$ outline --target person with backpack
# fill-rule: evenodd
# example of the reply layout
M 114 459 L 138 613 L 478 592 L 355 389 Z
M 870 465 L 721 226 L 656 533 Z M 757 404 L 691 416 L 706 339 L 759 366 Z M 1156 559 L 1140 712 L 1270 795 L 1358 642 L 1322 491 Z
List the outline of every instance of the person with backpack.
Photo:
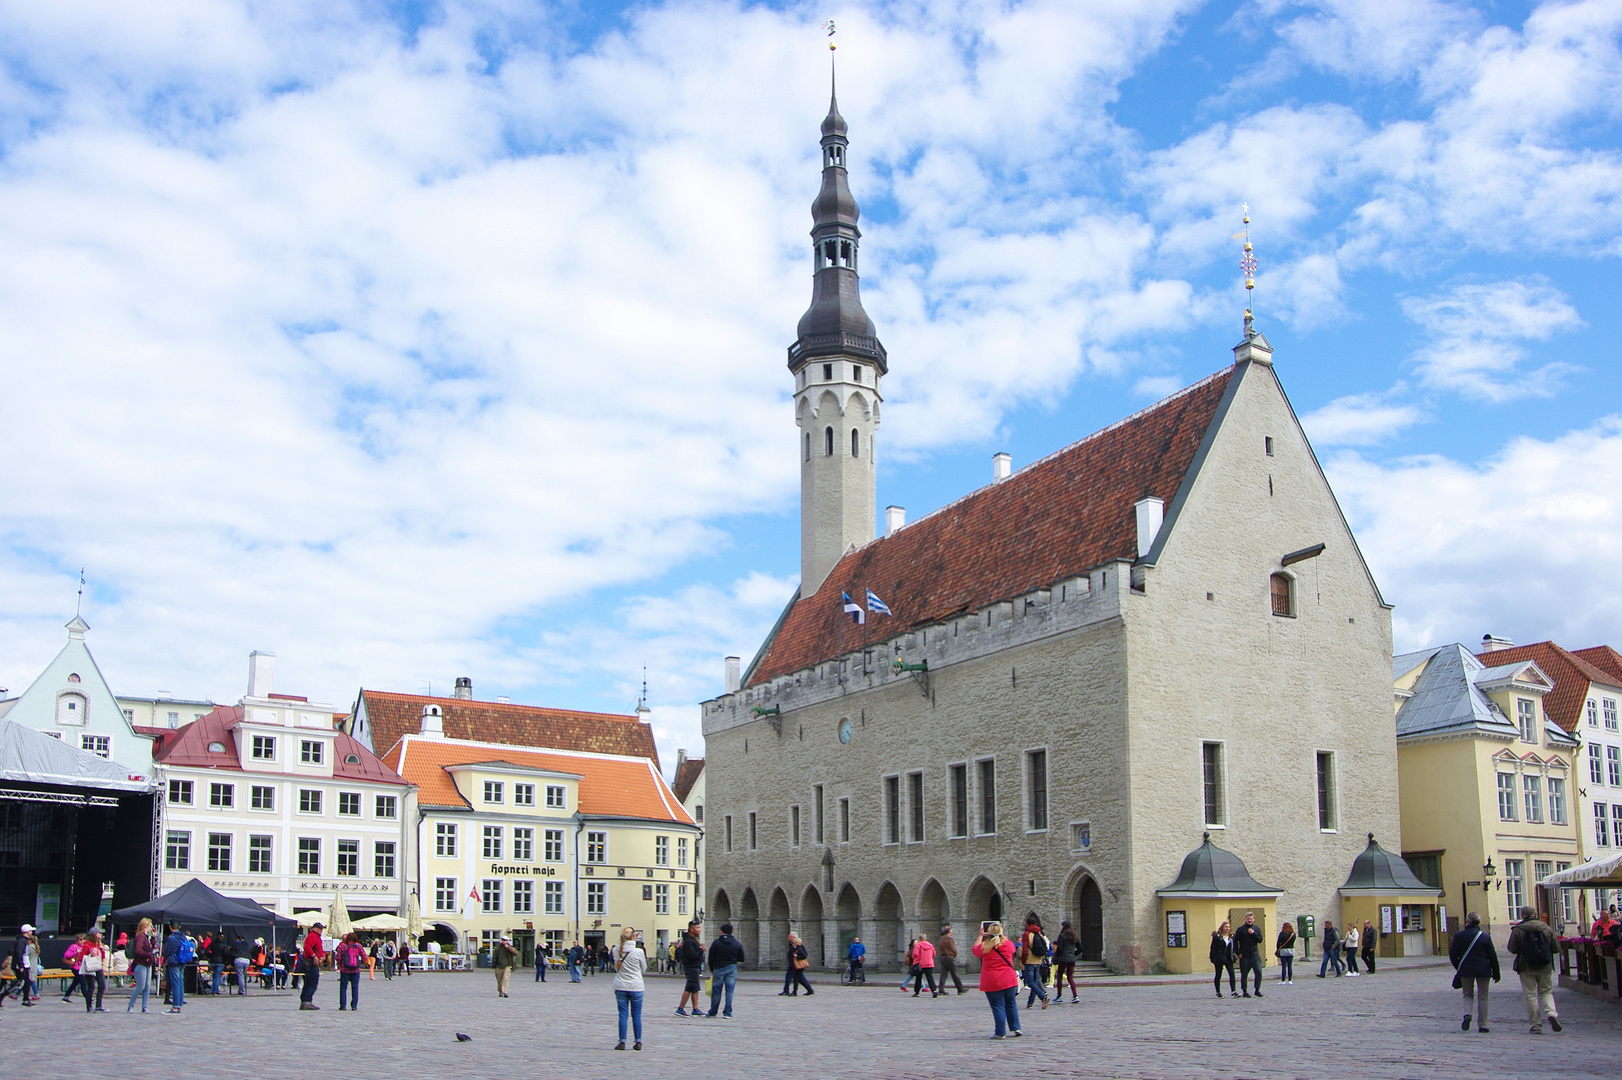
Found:
M 358 1011 L 358 991 L 360 970 L 365 965 L 366 955 L 364 947 L 359 944 L 358 936 L 353 932 L 346 934 L 334 951 L 334 963 L 339 975 L 339 1011 L 345 1011 L 345 988 L 348 988 L 348 1011 Z
M 196 949 L 194 941 L 183 932 L 177 923 L 171 927 L 171 932 L 164 942 L 163 953 L 167 999 L 170 1004 L 169 1014 L 180 1014 L 183 1008 L 185 991 L 184 982 L 186 966 L 196 961 Z
M 1028 920 L 1021 942 L 1020 953 L 1024 979 L 1030 990 L 1026 1004 L 1028 1010 L 1040 997 L 1042 1009 L 1047 1009 L 1050 1002 L 1043 983 L 1042 968 L 1046 964 L 1049 950 L 1049 943 L 1042 933 L 1040 923 L 1033 917 Z
M 1475 1003 L 1478 1032 L 1487 1033 L 1489 977 L 1493 983 L 1501 980 L 1498 954 L 1490 936 L 1480 927 L 1480 915 L 1473 911 L 1466 914 L 1464 927 L 1451 940 L 1449 958 L 1456 971 L 1452 986 L 1463 991 L 1465 1008 L 1460 1030 L 1469 1031 L 1471 1019 L 1471 1002 Z
M 995 1029 L 991 1039 L 1022 1038 L 1018 1013 L 1018 989 L 1021 976 L 1016 968 L 1016 946 L 1004 936 L 1001 923 L 993 921 L 984 924 L 971 949 L 972 954 L 981 960 L 980 988 L 985 994 L 993 1014 Z
M 1507 946 L 1509 952 L 1516 955 L 1514 969 L 1519 975 L 1527 1006 L 1531 1034 L 1541 1034 L 1544 1017 L 1556 1033 L 1562 1030 L 1552 994 L 1555 955 L 1558 949 L 1558 941 L 1553 929 L 1537 917 L 1531 905 L 1520 908 L 1521 921 L 1512 929 Z

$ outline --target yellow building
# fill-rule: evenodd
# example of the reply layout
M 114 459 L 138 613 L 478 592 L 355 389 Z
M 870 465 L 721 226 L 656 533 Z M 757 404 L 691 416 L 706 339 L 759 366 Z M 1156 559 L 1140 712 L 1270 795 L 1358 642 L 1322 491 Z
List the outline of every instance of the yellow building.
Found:
M 700 830 L 662 779 L 656 763 L 645 757 L 514 746 L 444 737 L 428 704 L 420 733 L 401 737 L 385 758 L 418 786 L 415 849 L 407 853 L 408 888 L 418 894 L 424 921 L 444 947 L 470 953 L 486 949 L 495 938 L 510 934 L 528 965 L 542 940 L 558 951 L 573 944 L 613 944 L 624 926 L 637 928 L 651 949 L 674 941 L 697 909 L 699 883 L 696 862 Z
M 1448 921 L 1443 931 L 1455 929 L 1463 912 L 1475 909 L 1502 946 L 1522 904 L 1534 903 L 1535 881 L 1580 858 L 1574 811 L 1574 760 L 1578 742 L 1548 717 L 1542 702 L 1553 683 L 1534 661 L 1523 660 L 1489 667 L 1462 645 L 1454 644 L 1395 657 L 1394 670 L 1403 858 L 1422 882 L 1443 892 L 1438 914 Z
M 1254 914 L 1266 947 L 1262 950 L 1264 967 L 1276 965 L 1272 946 L 1279 927 L 1275 908 L 1282 891 L 1270 888 L 1254 880 L 1239 857 L 1212 844 L 1207 832 L 1201 845 L 1185 857 L 1176 881 L 1157 890 L 1165 936 L 1165 963 L 1168 973 L 1185 974 L 1208 969 L 1212 935 L 1227 921 L 1237 928 L 1248 914 Z

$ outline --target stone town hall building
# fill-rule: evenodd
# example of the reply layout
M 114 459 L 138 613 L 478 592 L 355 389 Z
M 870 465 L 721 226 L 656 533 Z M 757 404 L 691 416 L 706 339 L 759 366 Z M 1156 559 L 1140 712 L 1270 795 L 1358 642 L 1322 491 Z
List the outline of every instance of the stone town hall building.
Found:
M 1154 405 L 1016 472 L 999 456 L 996 481 L 931 514 L 875 537 L 874 440 L 888 358 L 858 297 L 858 210 L 847 185 L 847 127 L 834 103 L 822 126 L 822 188 L 813 205 L 814 294 L 789 352 L 802 468 L 802 584 L 750 665 L 702 709 L 709 781 L 707 833 L 709 923 L 735 922 L 752 960 L 781 967 L 785 933 L 799 931 L 817 963 L 832 966 L 858 931 L 873 962 L 893 967 L 912 934 L 951 920 L 969 940 L 980 919 L 1037 913 L 1052 930 L 1064 918 L 1078 925 L 1086 958 L 1138 973 L 1165 959 L 1158 897 L 1206 831 L 1269 888 L 1279 890 L 1278 919 L 1339 917 L 1337 891 L 1370 832 L 1400 851 L 1396 749 L 1390 710 L 1391 617 L 1281 386 L 1265 338 L 1248 327 L 1233 364 Z M 843 594 L 862 602 L 870 589 L 892 609 L 857 625 L 844 615 Z

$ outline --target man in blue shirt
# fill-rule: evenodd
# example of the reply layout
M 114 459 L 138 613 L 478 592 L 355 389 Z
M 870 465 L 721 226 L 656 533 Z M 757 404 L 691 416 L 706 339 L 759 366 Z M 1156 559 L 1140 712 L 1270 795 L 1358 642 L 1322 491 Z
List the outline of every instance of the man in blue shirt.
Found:
M 185 954 L 194 950 L 178 925 L 174 925 L 164 944 L 163 951 L 166 983 L 169 991 L 171 1006 L 168 1012 L 174 1014 L 181 1013 L 184 1002 L 184 979 L 187 960 Z
M 850 981 L 855 982 L 861 977 L 864 964 L 865 948 L 859 937 L 855 937 L 848 951 L 848 958 L 850 966 Z

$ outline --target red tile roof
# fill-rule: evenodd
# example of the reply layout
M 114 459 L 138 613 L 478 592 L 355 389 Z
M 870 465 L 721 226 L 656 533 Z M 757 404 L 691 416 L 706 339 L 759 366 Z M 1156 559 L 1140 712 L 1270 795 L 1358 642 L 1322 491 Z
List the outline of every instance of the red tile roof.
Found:
M 538 750 L 473 742 L 428 739 L 414 736 L 395 744 L 386 760 L 397 765 L 407 780 L 418 785 L 418 802 L 424 806 L 467 806 L 446 766 L 500 761 L 515 765 L 582 776 L 579 786 L 579 807 L 581 814 L 694 824 L 660 776 L 657 765 L 645 756 L 626 757 Z
M 1622 655 L 1609 646 L 1602 645 L 1574 651 L 1574 655 L 1609 675 L 1612 685 L 1622 686 Z
M 521 746 L 649 758 L 657 766 L 659 761 L 651 727 L 632 715 L 607 714 L 460 699 L 361 690 L 357 711 L 364 707 L 374 747 L 388 752 L 404 735 L 419 733 L 423 707 L 430 704 L 441 706 L 444 734 L 448 738 Z
M 702 773 L 704 766 L 704 758 L 687 758 L 678 766 L 673 787 L 674 792 L 678 800 L 684 803 Z
M 243 718 L 243 709 L 239 706 L 218 706 L 200 719 L 171 732 L 154 759 L 167 765 L 241 770 L 235 739 L 231 732 Z M 333 774 L 335 778 L 404 785 L 405 781 L 362 744 L 346 733 L 337 732 L 334 741 Z M 223 745 L 223 750 L 211 750 L 210 746 L 217 743 Z
M 1172 503 L 1236 370 L 1231 367 L 901 529 L 845 555 L 810 599 L 796 599 L 748 675 L 750 686 L 832 659 L 842 646 L 846 653 L 956 614 L 974 611 L 1087 572 L 1113 559 L 1136 559 L 1135 502 L 1151 495 Z M 842 592 L 862 600 L 869 588 L 889 606 L 893 616 L 872 615 L 859 627 L 842 617 Z
M 1554 689 L 1543 697 L 1544 711 L 1567 732 L 1575 732 L 1582 719 L 1590 681 L 1614 684 L 1616 679 L 1587 661 L 1550 641 L 1504 648 L 1478 654 L 1477 658 L 1488 667 L 1532 660 L 1554 681 Z

